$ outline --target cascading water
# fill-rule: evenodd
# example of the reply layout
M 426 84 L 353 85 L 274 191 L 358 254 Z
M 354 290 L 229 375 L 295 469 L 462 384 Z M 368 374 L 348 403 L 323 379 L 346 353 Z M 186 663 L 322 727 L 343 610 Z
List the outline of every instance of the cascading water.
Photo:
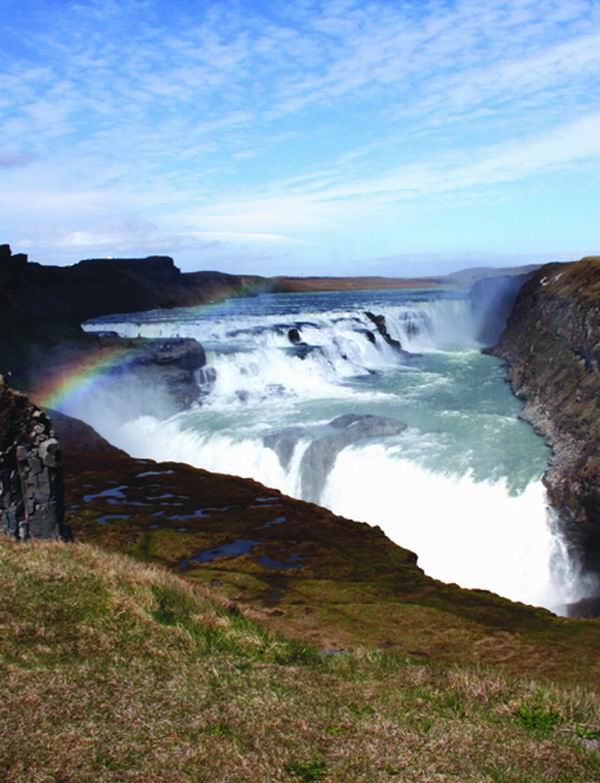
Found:
M 490 589 L 507 597 L 554 608 L 576 597 L 551 571 L 560 548 L 550 526 L 541 478 L 549 456 L 543 443 L 518 417 L 520 406 L 504 382 L 500 363 L 480 353 L 468 298 L 434 290 L 257 296 L 207 308 L 190 308 L 107 318 L 86 326 L 89 331 L 112 330 L 127 337 L 194 337 L 204 345 L 209 361 L 197 377 L 204 393 L 201 406 L 166 420 L 143 415 L 125 420 L 107 412 L 100 399 L 87 399 L 67 412 L 85 419 L 113 442 L 136 456 L 183 461 L 206 469 L 251 477 L 294 496 L 318 502 L 348 517 L 380 525 L 394 541 L 415 551 L 424 570 L 432 576 L 466 586 Z M 385 316 L 383 332 L 368 313 Z M 395 339 L 414 356 L 406 357 L 394 344 Z

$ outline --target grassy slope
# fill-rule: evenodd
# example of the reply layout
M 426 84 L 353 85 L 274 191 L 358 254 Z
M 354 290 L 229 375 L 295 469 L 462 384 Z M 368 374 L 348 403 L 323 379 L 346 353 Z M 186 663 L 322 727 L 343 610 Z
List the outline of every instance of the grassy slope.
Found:
M 228 781 L 270 783 L 319 780 L 343 783 L 391 781 L 501 781 L 505 783 L 600 780 L 600 758 L 592 735 L 600 728 L 600 699 L 583 688 L 551 686 L 481 668 L 423 664 L 407 658 L 371 651 L 326 658 L 267 632 L 206 592 L 171 574 L 83 544 L 22 546 L 0 541 L 0 692 L 0 768 L 3 780 L 36 783 Z
M 430 579 L 417 567 L 415 555 L 389 541 L 380 530 L 340 518 L 317 506 L 292 499 L 252 481 L 210 473 L 173 462 L 157 464 L 129 458 L 95 436 L 96 452 L 80 437 L 78 453 L 60 421 L 67 480 L 68 519 L 78 540 L 128 554 L 139 560 L 160 564 L 244 607 L 245 611 L 272 629 L 319 648 L 366 645 L 427 660 L 497 664 L 515 673 L 574 684 L 594 683 L 600 691 L 600 622 L 569 621 L 544 611 L 511 602 L 484 591 L 465 590 Z M 180 560 L 240 538 L 260 541 L 250 554 L 195 563 L 181 572 Z M 264 567 L 258 560 L 263 555 L 285 561 L 296 551 L 304 557 L 302 568 L 281 571 Z M 118 485 L 126 487 L 124 500 L 96 495 Z M 194 510 L 210 508 L 205 517 L 193 518 Z M 284 524 L 269 526 L 280 514 L 287 520 Z M 256 503 L 257 496 L 269 503 Z M 175 511 L 179 519 L 168 518 Z
M 597 302 L 600 298 L 600 256 L 587 256 L 576 262 L 565 264 L 557 264 L 554 268 L 558 276 L 551 277 L 548 273 L 547 293 L 565 297 L 575 295 L 592 299 Z

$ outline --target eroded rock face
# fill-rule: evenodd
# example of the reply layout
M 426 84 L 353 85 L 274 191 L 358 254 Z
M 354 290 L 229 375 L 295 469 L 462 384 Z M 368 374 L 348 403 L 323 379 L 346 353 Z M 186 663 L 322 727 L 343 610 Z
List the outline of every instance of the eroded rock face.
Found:
M 64 491 L 60 449 L 49 418 L 23 395 L 8 388 L 0 375 L 0 503 L 1 529 L 4 534 L 19 540 L 38 539 L 70 539 L 70 534 L 64 523 Z
M 521 416 L 533 425 L 552 447 L 554 454 L 544 479 L 551 502 L 558 512 L 571 544 L 578 554 L 584 568 L 600 574 L 600 257 L 591 257 L 572 264 L 548 264 L 535 273 L 519 292 L 506 328 L 498 344 L 491 352 L 508 361 L 508 378 L 516 395 L 527 402 Z

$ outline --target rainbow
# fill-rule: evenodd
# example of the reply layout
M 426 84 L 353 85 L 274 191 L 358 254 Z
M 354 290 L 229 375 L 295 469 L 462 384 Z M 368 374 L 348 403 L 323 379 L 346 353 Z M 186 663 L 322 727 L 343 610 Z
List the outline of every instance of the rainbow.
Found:
M 125 366 L 131 362 L 137 352 L 135 347 L 119 345 L 100 349 L 63 366 L 35 390 L 32 397 L 40 407 L 60 410 L 88 391 L 103 380 L 110 371 L 121 366 Z

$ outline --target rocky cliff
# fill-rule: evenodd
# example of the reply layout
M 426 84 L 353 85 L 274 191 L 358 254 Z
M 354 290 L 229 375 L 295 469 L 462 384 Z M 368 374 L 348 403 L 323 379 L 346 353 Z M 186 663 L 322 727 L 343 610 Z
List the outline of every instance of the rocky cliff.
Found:
M 95 346 L 94 338 L 84 333 L 80 325 L 88 319 L 109 314 L 184 306 L 194 306 L 227 297 L 251 294 L 267 286 L 267 282 L 260 277 L 231 275 L 217 272 L 202 272 L 183 274 L 169 257 L 152 257 L 144 259 L 90 259 L 68 267 L 43 266 L 29 261 L 25 254 L 12 254 L 9 245 L 0 245 L 0 371 L 19 388 L 31 386 L 31 369 L 46 369 L 56 363 L 59 351 L 86 351 Z
M 516 395 L 527 401 L 522 417 L 531 423 L 553 448 L 554 454 L 544 480 L 552 503 L 559 514 L 569 542 L 577 553 L 585 570 L 600 573 L 600 257 L 589 257 L 575 263 L 545 265 L 519 290 L 506 329 L 492 353 L 508 361 L 508 377 Z
M 0 512 L 2 533 L 19 540 L 34 538 L 67 540 L 70 536 L 64 522 L 64 491 L 60 449 L 49 419 L 24 396 L 8 388 L 0 375 Z

